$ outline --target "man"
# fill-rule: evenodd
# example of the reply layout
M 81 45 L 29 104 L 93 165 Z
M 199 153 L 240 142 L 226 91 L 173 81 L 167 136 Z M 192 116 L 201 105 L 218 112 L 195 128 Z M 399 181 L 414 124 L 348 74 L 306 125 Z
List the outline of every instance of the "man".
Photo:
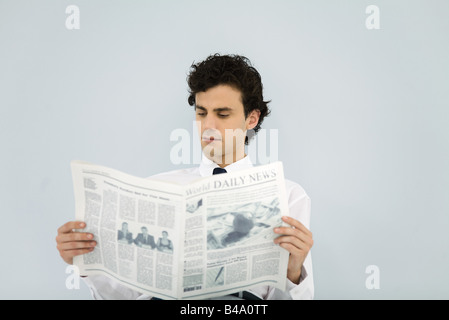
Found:
M 156 175 L 150 178 L 181 183 L 188 183 L 196 179 L 218 173 L 232 172 L 252 167 L 252 163 L 244 151 L 245 144 L 249 143 L 249 132 L 257 133 L 265 116 L 269 115 L 268 102 L 263 100 L 263 89 L 260 75 L 247 58 L 236 55 L 224 55 L 214 54 L 198 64 L 194 64 L 188 78 L 189 91 L 190 95 L 188 99 L 189 105 L 194 106 L 203 154 L 203 159 L 199 167 L 173 171 Z M 280 236 L 273 241 L 290 253 L 287 272 L 287 285 L 284 291 L 268 286 L 257 287 L 238 295 L 246 299 L 312 299 L 314 291 L 311 258 L 309 252 L 313 244 L 312 234 L 308 229 L 310 222 L 310 199 L 301 186 L 286 179 L 286 188 L 289 205 L 289 215 L 281 218 L 289 226 L 276 228 L 273 231 Z M 69 222 L 59 228 L 56 240 L 61 257 L 68 263 L 72 263 L 74 256 L 92 251 L 95 246 L 92 234 L 72 232 L 73 229 L 86 227 L 84 222 Z M 103 276 L 90 276 L 85 279 L 95 299 L 119 298 L 146 299 L 152 298 L 127 288 Z
M 153 249 L 156 247 L 156 244 L 152 235 L 148 234 L 148 230 L 146 227 L 142 227 L 141 229 L 142 233 L 139 233 L 135 239 L 134 238 L 134 242 L 137 246 L 142 247 L 142 245 L 144 245 Z
M 128 231 L 128 223 L 124 222 L 122 224 L 122 229 L 120 230 L 118 230 L 118 237 L 117 239 L 122 242 L 125 243 L 131 244 L 133 241 L 133 237 L 132 233 Z

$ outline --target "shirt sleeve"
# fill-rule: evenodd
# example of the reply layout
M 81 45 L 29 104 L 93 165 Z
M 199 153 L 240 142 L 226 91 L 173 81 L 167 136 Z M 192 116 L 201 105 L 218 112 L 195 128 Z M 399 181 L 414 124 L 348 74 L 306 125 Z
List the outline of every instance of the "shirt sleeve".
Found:
M 102 275 L 90 275 L 82 278 L 85 284 L 86 284 L 90 291 L 93 299 L 98 300 L 150 300 L 152 296 L 145 295 L 120 284 L 119 282 Z
M 287 286 L 283 296 L 287 298 L 286 292 L 291 299 L 296 300 L 309 300 L 314 298 L 314 287 L 311 251 L 307 256 L 302 267 L 299 284 L 295 284 L 287 279 Z M 299 185 L 295 184 L 290 193 L 288 201 L 289 203 L 290 216 L 302 223 L 306 228 L 310 230 L 311 210 L 311 199 Z M 273 294 L 273 298 L 277 298 L 278 294 Z
M 311 255 L 310 252 L 306 259 L 302 268 L 300 280 L 299 284 L 297 285 L 293 283 L 287 279 L 287 290 L 286 290 L 289 294 L 292 300 L 312 300 L 314 296 L 314 285 L 313 280 Z

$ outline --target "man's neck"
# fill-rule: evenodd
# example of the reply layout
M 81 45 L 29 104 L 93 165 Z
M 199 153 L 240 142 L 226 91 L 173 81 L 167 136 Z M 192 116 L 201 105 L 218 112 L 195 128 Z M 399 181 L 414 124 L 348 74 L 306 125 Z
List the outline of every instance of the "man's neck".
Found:
M 247 156 L 244 152 L 243 154 L 238 157 L 237 158 L 236 154 L 233 154 L 232 159 L 233 161 L 229 163 L 230 162 L 226 163 L 226 160 L 229 160 L 230 156 L 225 156 L 227 155 L 222 156 L 221 163 L 218 163 L 218 162 L 214 160 L 214 161 L 219 167 L 224 168 L 227 166 L 240 160 Z

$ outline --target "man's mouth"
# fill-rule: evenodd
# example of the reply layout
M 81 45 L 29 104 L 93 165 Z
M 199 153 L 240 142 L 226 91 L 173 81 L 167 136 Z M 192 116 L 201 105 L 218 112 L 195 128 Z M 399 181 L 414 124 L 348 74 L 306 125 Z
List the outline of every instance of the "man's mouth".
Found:
M 202 140 L 203 142 L 210 143 L 216 141 L 220 141 L 220 139 L 218 139 L 212 136 L 208 137 L 203 137 Z

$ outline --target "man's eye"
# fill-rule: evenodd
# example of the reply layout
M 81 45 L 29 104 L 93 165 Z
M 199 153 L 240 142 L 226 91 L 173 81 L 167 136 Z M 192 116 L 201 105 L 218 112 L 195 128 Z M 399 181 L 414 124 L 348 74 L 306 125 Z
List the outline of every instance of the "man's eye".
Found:
M 219 114 L 217 115 L 221 118 L 225 118 L 229 116 L 229 114 Z
M 200 113 L 200 112 L 196 114 L 199 116 L 204 116 L 206 114 L 204 113 Z

